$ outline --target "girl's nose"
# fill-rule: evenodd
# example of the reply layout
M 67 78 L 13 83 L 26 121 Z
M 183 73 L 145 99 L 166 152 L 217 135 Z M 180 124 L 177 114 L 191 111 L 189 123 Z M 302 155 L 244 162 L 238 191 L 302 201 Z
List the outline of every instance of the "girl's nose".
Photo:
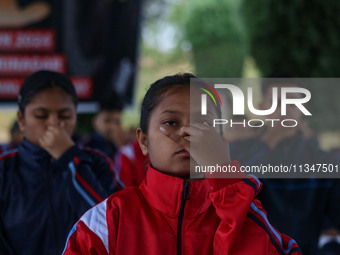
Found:
M 53 126 L 58 126 L 59 122 L 59 120 L 57 116 L 53 114 L 50 114 L 49 118 L 48 119 L 48 123 L 46 124 Z
M 189 136 L 190 136 L 190 126 L 188 125 L 184 125 L 186 126 L 182 126 L 180 129 L 180 136 L 184 137 Z

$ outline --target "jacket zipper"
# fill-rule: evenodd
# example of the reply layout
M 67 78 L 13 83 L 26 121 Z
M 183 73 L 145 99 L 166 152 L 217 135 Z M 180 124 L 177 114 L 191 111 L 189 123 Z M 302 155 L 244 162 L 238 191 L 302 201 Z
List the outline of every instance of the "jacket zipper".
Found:
M 50 164 L 47 170 L 47 189 L 49 205 L 51 213 L 51 217 L 52 225 L 53 230 L 52 231 L 54 236 L 53 241 L 54 239 L 54 251 L 57 252 L 58 237 L 57 235 L 56 226 L 56 222 L 54 212 L 53 202 L 52 198 L 51 189 L 51 168 L 52 162 L 50 162 Z
M 183 189 L 181 203 L 179 216 L 178 220 L 177 239 L 177 255 L 181 255 L 182 253 L 181 249 L 182 249 L 181 241 L 182 237 L 182 227 L 184 212 L 186 201 L 190 199 L 190 182 L 186 180 L 185 180 L 183 184 Z

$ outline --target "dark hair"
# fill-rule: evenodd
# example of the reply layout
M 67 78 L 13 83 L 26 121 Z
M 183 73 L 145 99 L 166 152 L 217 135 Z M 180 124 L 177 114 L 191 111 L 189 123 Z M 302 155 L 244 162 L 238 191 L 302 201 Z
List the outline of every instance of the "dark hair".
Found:
M 192 74 L 188 73 L 184 73 L 182 74 L 176 74 L 171 76 L 167 76 L 158 80 L 151 85 L 146 94 L 143 100 L 141 110 L 140 127 L 145 134 L 147 133 L 148 125 L 151 113 L 154 108 L 158 105 L 161 100 L 161 98 L 167 90 L 175 85 L 179 85 L 190 86 L 190 78 L 198 78 Z
M 118 112 L 122 111 L 123 107 L 124 106 L 122 101 L 118 95 L 118 94 L 114 92 L 108 97 L 107 97 L 99 102 L 100 107 L 99 111 L 120 111 Z
M 18 103 L 20 111 L 24 112 L 26 107 L 31 101 L 34 96 L 38 93 L 44 90 L 53 88 L 58 87 L 62 88 L 64 91 L 70 95 L 74 104 L 77 105 L 78 99 L 77 101 L 77 96 L 75 88 L 70 80 L 67 76 L 57 72 L 46 70 L 42 70 L 34 73 L 27 77 L 24 81 L 20 89 L 18 97 Z
M 165 94 L 167 90 L 174 86 L 190 86 L 190 78 L 194 78 L 198 79 L 199 78 L 190 73 L 183 73 L 177 74 L 171 76 L 167 76 L 158 80 L 151 85 L 146 94 L 143 100 L 141 110 L 140 127 L 143 133 L 147 134 L 148 127 L 150 116 L 154 108 L 158 105 L 161 100 L 163 95 Z M 219 115 L 221 115 L 221 110 L 218 104 L 218 108 L 217 110 Z M 198 81 L 197 85 L 200 83 Z

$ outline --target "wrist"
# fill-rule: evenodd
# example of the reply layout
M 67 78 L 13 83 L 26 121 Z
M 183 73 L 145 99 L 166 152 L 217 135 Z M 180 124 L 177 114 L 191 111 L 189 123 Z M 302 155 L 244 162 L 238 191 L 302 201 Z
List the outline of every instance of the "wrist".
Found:
M 51 156 L 55 159 L 57 160 L 67 151 L 76 144 L 72 141 L 69 141 L 69 142 L 65 144 L 61 147 L 55 150 L 50 151 Z
M 272 135 L 272 134 L 268 132 L 266 133 L 261 137 L 261 141 L 266 144 L 270 149 L 275 148 L 279 141 L 279 136 L 275 135 Z

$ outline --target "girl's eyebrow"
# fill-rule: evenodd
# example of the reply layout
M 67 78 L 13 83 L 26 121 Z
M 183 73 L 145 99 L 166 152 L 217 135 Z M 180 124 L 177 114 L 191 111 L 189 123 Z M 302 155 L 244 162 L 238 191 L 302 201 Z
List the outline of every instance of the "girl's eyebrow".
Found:
M 36 108 L 32 111 L 40 111 L 49 112 L 50 110 L 46 108 L 42 107 L 37 107 L 39 108 Z M 72 109 L 68 107 L 64 107 L 66 108 L 63 108 L 59 110 L 58 111 L 58 112 L 62 112 L 69 111 Z
M 161 114 L 168 114 L 166 113 L 170 114 L 168 113 L 173 114 L 182 115 L 183 113 L 181 111 L 171 110 L 165 110 L 160 113 Z M 208 117 L 209 115 L 213 116 L 217 116 L 217 114 L 209 110 L 208 113 Z M 196 111 L 198 112 L 192 112 L 189 114 L 194 115 L 201 115 L 200 111 Z
M 182 112 L 174 110 L 164 110 L 166 111 L 162 111 L 160 114 L 170 113 L 171 114 L 182 114 Z
M 66 107 L 68 108 L 64 108 L 60 110 L 57 111 L 60 112 L 71 111 L 71 108 Z
M 208 110 L 207 115 L 202 115 L 201 112 L 192 112 L 191 115 L 193 117 L 217 117 L 219 116 L 215 113 L 211 111 L 209 111 Z
M 43 111 L 48 112 L 48 109 L 47 109 L 43 107 L 39 107 L 32 110 L 35 111 Z

